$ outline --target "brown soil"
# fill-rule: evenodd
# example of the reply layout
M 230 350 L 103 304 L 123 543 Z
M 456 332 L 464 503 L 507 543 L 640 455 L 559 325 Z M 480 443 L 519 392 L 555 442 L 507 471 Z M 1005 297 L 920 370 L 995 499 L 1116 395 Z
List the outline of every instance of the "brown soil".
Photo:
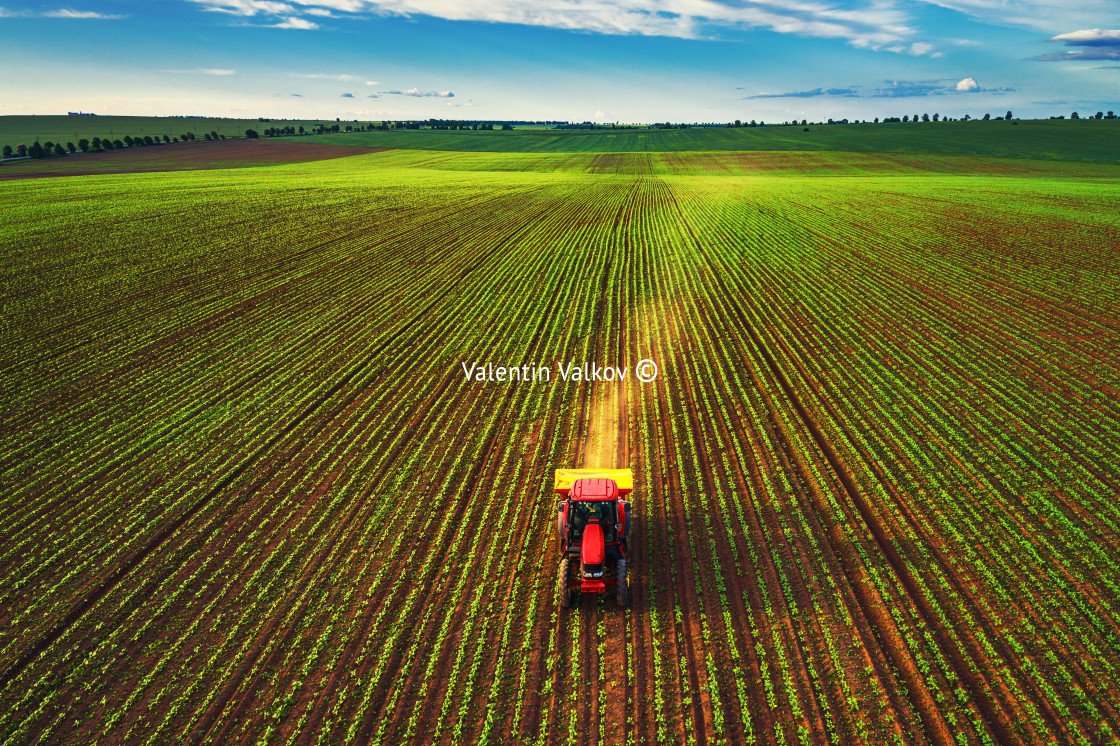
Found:
M 184 142 L 70 155 L 48 159 L 0 162 L 0 180 L 66 176 L 238 168 L 325 160 L 384 151 L 389 149 L 305 143 L 263 139 L 251 140 L 229 140 Z

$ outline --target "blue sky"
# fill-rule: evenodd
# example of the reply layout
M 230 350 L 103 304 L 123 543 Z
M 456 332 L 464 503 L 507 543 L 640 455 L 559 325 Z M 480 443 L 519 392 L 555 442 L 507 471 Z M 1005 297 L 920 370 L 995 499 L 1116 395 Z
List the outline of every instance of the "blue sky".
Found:
M 640 122 L 869 118 L 928 112 L 956 116 L 1012 111 L 1023 117 L 1120 110 L 1120 0 L 679 0 L 150 0 L 65 0 L 42 2 L 0 1 L 0 114 L 47 114 L 78 110 L 108 114 L 379 118 L 534 119 Z

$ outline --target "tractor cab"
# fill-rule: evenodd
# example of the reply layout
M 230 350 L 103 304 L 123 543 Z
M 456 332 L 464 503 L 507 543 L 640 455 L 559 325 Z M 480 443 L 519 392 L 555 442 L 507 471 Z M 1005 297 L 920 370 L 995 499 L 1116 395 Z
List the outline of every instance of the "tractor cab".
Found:
M 571 510 L 570 534 L 572 543 L 579 545 L 585 528 L 590 525 L 596 525 L 602 528 L 603 535 L 606 542 L 615 542 L 617 533 L 615 527 L 617 511 L 612 503 L 608 502 L 573 500 Z
M 557 528 L 562 558 L 558 586 L 562 604 L 570 607 L 579 593 L 606 593 L 608 586 L 614 586 L 619 604 L 624 606 L 628 602 L 627 567 L 629 558 L 628 541 L 630 518 L 630 503 L 621 498 L 632 490 L 632 473 L 627 469 L 606 470 L 557 470 L 555 491 L 564 498 L 557 507 Z

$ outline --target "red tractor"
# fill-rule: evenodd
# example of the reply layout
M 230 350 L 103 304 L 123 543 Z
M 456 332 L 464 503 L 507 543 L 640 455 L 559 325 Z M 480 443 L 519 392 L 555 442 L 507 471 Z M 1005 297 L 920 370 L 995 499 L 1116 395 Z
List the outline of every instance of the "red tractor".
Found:
M 554 491 L 564 497 L 557 507 L 557 526 L 561 556 L 557 588 L 561 607 L 572 607 L 582 593 L 606 593 L 608 588 L 613 587 L 619 607 L 628 605 L 628 539 L 631 522 L 631 504 L 621 498 L 633 490 L 633 477 L 630 469 L 557 469 Z

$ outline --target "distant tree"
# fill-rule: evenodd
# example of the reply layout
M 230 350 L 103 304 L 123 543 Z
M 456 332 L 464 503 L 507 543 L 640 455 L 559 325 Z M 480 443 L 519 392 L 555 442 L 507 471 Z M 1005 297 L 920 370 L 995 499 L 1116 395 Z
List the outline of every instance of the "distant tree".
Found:
M 102 149 L 106 150 L 110 150 L 114 149 L 114 143 L 110 139 L 106 138 L 101 141 L 101 145 Z
M 124 147 L 123 142 L 119 139 L 115 139 L 113 142 L 113 147 L 117 149 L 123 148 Z
M 904 115 L 902 119 L 903 122 L 909 122 L 909 117 L 908 115 Z
M 928 113 L 926 113 L 922 115 L 922 121 L 925 122 L 929 122 L 930 118 Z
M 162 139 L 164 143 L 170 143 L 171 139 L 169 135 L 166 134 L 162 136 Z
M 1105 118 L 1108 119 L 1114 119 L 1117 117 L 1116 116 L 1113 111 L 1108 111 L 1106 114 Z
M 305 130 L 303 126 L 299 126 L 298 131 L 300 135 L 301 135 L 305 134 Z
M 1078 112 L 1075 111 L 1071 113 L 1070 119 L 1078 119 L 1080 118 Z
M 83 138 L 78 141 L 78 147 L 84 152 L 88 152 L 90 148 L 90 144 L 88 139 Z
M 1103 118 L 1103 112 L 1099 111 L 1095 114 L 1094 118 L 1099 120 Z
M 61 144 L 56 143 L 54 146 L 54 156 L 63 156 L 67 154 L 64 148 Z
M 204 133 L 204 140 L 206 141 L 210 141 L 211 139 L 211 137 L 209 133 Z
M 155 144 L 155 140 L 149 135 L 145 135 L 143 139 L 144 144 L 149 146 Z
M 40 159 L 45 157 L 45 151 L 37 139 L 28 150 L 28 155 L 32 158 Z
M 875 117 L 874 119 L 874 123 L 879 123 L 879 117 Z
M 939 114 L 935 113 L 932 118 L 932 121 L 935 122 L 939 121 Z
M 803 130 L 803 132 L 810 132 L 810 128 L 808 127 L 804 127 Z
M 224 135 L 220 135 L 220 139 L 223 140 L 227 139 L 225 138 L 227 137 L 223 134 Z
M 507 123 L 503 123 L 501 128 L 503 131 L 512 130 L 514 129 L 512 125 Z
M 990 119 L 990 115 L 989 113 L 985 113 L 983 117 L 984 122 L 985 121 L 989 121 Z
M 741 120 L 737 119 L 736 119 L 734 123 L 734 126 L 736 127 L 740 127 L 743 125 L 742 124 Z
M 14 154 L 13 148 L 9 145 L 5 145 L 3 148 L 3 158 L 12 158 Z
M 100 137 L 94 137 L 92 144 L 93 150 L 100 150 L 102 147 L 102 143 Z
M 964 122 L 965 121 L 970 121 L 971 119 L 971 115 L 967 114 L 963 117 Z
M 132 147 L 134 143 L 134 142 L 133 138 L 129 135 L 124 136 L 124 141 L 127 146 Z
M 77 149 L 73 142 L 68 142 L 66 147 L 67 147 L 68 152 L 72 154 L 76 152 Z
M 210 134 L 212 140 L 218 140 L 219 138 L 217 131 L 212 130 Z
M 247 129 L 245 132 L 245 137 L 248 139 L 258 139 L 259 137 L 258 132 L 252 129 Z
M 196 138 L 193 132 L 187 132 L 184 136 L 184 140 L 194 141 Z
M 1008 121 L 1012 119 L 1012 113 L 1010 110 L 1006 112 L 1004 119 Z
M 28 147 L 24 144 L 18 144 L 16 148 L 17 155 L 20 157 L 26 157 L 28 153 Z

